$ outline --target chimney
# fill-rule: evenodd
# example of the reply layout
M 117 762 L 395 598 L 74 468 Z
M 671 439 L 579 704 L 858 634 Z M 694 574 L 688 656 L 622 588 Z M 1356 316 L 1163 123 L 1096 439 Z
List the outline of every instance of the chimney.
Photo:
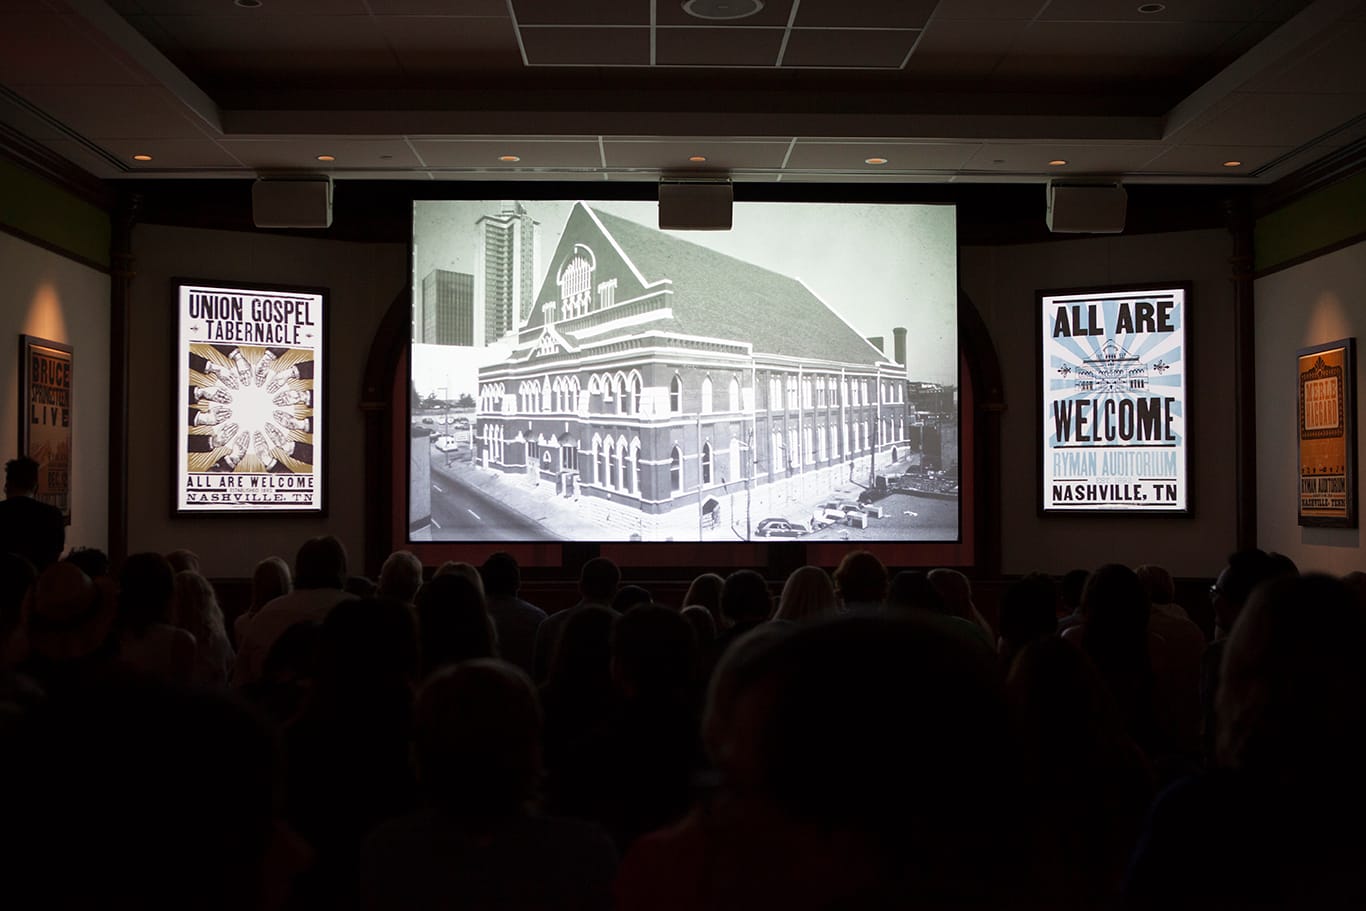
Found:
M 885 338 L 881 336 L 876 336 L 874 337 L 867 337 L 866 340 L 880 351 L 885 354 Z
M 906 366 L 906 340 L 907 330 L 903 327 L 897 327 L 893 329 L 894 337 L 894 341 L 895 361 L 902 366 Z

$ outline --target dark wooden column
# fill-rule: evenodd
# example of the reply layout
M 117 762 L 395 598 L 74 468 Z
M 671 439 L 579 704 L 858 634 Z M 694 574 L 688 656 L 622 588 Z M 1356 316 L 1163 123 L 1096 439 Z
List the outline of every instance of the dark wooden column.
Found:
M 960 421 L 973 421 L 973 487 L 974 569 L 978 578 L 994 578 L 1000 574 L 1002 546 L 1001 497 L 1001 416 L 1005 409 L 1004 392 L 999 359 L 987 328 L 975 306 L 966 296 L 960 293 L 958 311 L 960 353 L 970 371 L 973 388 L 973 413 L 960 415 Z

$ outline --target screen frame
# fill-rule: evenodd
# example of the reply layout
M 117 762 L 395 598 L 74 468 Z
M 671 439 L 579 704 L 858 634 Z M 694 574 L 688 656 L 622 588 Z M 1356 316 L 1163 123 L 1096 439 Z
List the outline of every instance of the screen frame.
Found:
M 1194 335 L 1192 328 L 1193 282 L 1185 281 L 1134 283 L 1037 290 L 1034 296 L 1036 316 L 1036 365 L 1034 422 L 1036 439 L 1035 452 L 1036 505 L 1038 517 L 1051 519 L 1074 516 L 1117 518 L 1190 517 L 1194 515 L 1195 486 L 1191 476 L 1193 437 L 1195 392 L 1190 381 L 1193 360 L 1191 351 Z M 1185 478 L 1185 499 L 1182 509 L 1120 508 L 1087 507 L 1065 508 L 1049 507 L 1046 495 L 1045 464 L 1048 459 L 1044 386 L 1045 378 L 1047 319 L 1045 313 L 1045 300 L 1081 295 L 1123 298 L 1163 291 L 1179 291 L 1183 294 L 1180 332 L 1182 392 L 1183 443 L 1180 448 L 1181 467 Z
M 170 279 L 169 295 L 172 314 L 169 324 L 172 382 L 168 384 L 169 408 L 175 429 L 171 435 L 172 469 L 169 473 L 170 514 L 173 519 L 269 516 L 273 519 L 292 517 L 303 519 L 327 518 L 330 510 L 330 438 L 333 413 L 331 401 L 330 287 L 249 281 L 240 281 L 174 276 Z M 180 505 L 180 494 L 186 480 L 181 471 L 180 454 L 186 447 L 188 437 L 180 411 L 182 367 L 186 367 L 188 351 L 181 349 L 183 311 L 180 304 L 181 291 L 188 287 L 267 294 L 273 293 L 317 296 L 320 307 L 319 341 L 316 350 L 322 354 L 322 369 L 314 375 L 314 410 L 322 415 L 322 433 L 314 435 L 315 488 L 317 492 L 317 505 L 309 508 L 285 508 L 268 504 L 234 508 L 185 509 Z
M 394 432 L 404 436 L 399 446 L 407 462 L 402 474 L 403 502 L 395 504 L 403 520 L 394 526 L 403 530 L 396 543 L 417 548 L 446 550 L 455 553 L 501 546 L 520 548 L 584 545 L 653 553 L 655 548 L 694 550 L 710 548 L 777 546 L 782 552 L 814 545 L 821 547 L 865 547 L 875 552 L 902 553 L 911 548 L 962 548 L 966 539 L 964 523 L 972 520 L 965 512 L 963 486 L 976 486 L 976 465 L 963 463 L 964 421 L 976 419 L 976 414 L 965 414 L 962 397 L 964 362 L 962 311 L 960 202 L 951 198 L 926 198 L 887 187 L 851 187 L 812 185 L 780 188 L 744 184 L 736 187 L 736 203 L 875 205 L 891 207 L 947 207 L 954 210 L 953 275 L 955 417 L 959 443 L 959 495 L 955 504 L 955 536 L 929 539 L 896 538 L 860 539 L 765 538 L 756 536 L 746 541 L 682 540 L 650 539 L 635 541 L 608 538 L 499 540 L 487 538 L 413 539 L 411 497 L 412 450 L 417 441 L 411 432 L 413 416 L 410 393 L 413 375 L 410 338 L 403 377 L 397 377 L 405 407 L 395 415 Z M 408 323 L 413 322 L 419 291 L 415 265 L 414 208 L 419 203 L 481 201 L 503 199 L 585 202 L 631 201 L 657 203 L 656 184 L 592 186 L 548 182 L 499 187 L 500 192 L 491 192 L 487 185 L 466 184 L 426 189 L 407 198 L 409 220 L 408 266 Z M 973 554 L 956 560 L 935 560 L 936 565 L 968 565 L 976 558 Z M 672 565 L 672 561 L 641 560 L 638 566 Z

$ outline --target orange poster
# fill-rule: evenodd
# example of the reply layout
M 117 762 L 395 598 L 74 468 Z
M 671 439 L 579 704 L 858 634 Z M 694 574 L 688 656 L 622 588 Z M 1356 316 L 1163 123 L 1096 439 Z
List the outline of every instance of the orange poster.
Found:
M 1354 340 L 1346 339 L 1301 350 L 1298 357 L 1299 525 L 1356 527 L 1355 445 L 1352 397 Z
M 20 450 L 39 463 L 39 479 L 36 498 L 59 508 L 69 524 L 71 516 L 71 436 L 72 349 L 69 345 L 21 334 L 21 366 L 23 385 L 21 395 L 23 406 L 20 425 Z

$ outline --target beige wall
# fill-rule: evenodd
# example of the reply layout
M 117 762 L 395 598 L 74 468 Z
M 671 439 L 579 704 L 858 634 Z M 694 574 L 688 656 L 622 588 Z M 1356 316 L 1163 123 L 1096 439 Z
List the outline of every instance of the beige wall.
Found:
M 134 230 L 135 278 L 130 308 L 129 427 L 129 552 L 187 548 L 199 554 L 204 574 L 215 577 L 249 577 L 257 560 L 276 554 L 291 562 L 299 544 L 310 535 L 336 534 L 348 548 L 354 572 L 361 572 L 364 498 L 368 495 L 387 496 L 388 486 L 365 485 L 363 419 L 359 407 L 363 369 L 376 331 L 384 314 L 407 282 L 407 251 L 404 245 L 354 243 L 245 232 L 216 231 L 143 225 Z M 327 490 L 330 514 L 323 519 L 290 516 L 172 517 L 173 430 L 175 426 L 172 278 L 176 277 L 324 287 L 330 289 L 330 419 Z
M 0 232 L 0 387 L 0 464 L 17 455 L 19 414 L 18 335 L 29 334 L 73 346 L 72 447 L 72 523 L 66 534 L 66 545 L 107 548 L 108 484 L 108 440 L 109 316 L 110 280 L 106 274 Z
M 1002 417 L 1002 572 L 1012 574 L 1038 570 L 1056 573 L 1079 567 L 1090 569 L 1107 562 L 1160 563 L 1179 576 L 1215 575 L 1235 543 L 1233 461 L 1233 297 L 1229 275 L 1230 235 L 1220 230 L 1163 234 L 1091 238 L 999 247 L 965 247 L 960 250 L 961 286 L 981 312 L 1000 357 L 1007 408 Z M 1037 379 L 1038 319 L 1035 300 L 1036 290 L 1189 280 L 1194 284 L 1188 324 L 1190 455 L 1192 514 L 1186 517 L 1039 516 L 1037 487 L 1038 404 Z
M 1298 456 L 1296 442 L 1297 414 L 1296 349 L 1349 337 L 1358 337 L 1358 359 L 1363 355 L 1361 337 L 1366 331 L 1366 243 L 1360 243 L 1270 275 L 1256 281 L 1257 443 L 1260 546 L 1289 555 L 1303 569 L 1338 573 L 1366 569 L 1360 529 L 1308 528 L 1297 525 Z M 1361 440 L 1362 368 L 1358 365 L 1355 392 L 1358 447 Z M 1358 480 L 1358 498 L 1366 491 Z

